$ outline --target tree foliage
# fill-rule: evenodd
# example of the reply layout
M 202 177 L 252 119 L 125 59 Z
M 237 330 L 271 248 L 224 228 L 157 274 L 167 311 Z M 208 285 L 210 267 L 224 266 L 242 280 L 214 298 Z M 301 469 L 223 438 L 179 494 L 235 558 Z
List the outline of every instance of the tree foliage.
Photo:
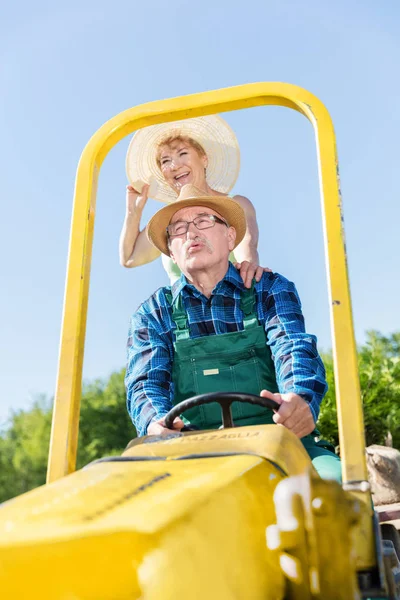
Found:
M 78 468 L 102 456 L 120 454 L 132 438 L 136 437 L 136 432 L 126 409 L 126 400 L 124 384 L 125 369 L 112 374 L 106 384 L 100 380 L 85 386 L 81 406 L 80 425 L 77 463 Z
M 394 446 L 400 449 L 400 331 L 387 337 L 375 331 L 367 333 L 367 343 L 358 349 L 360 379 L 364 408 L 367 446 L 374 443 L 384 444 L 387 434 L 391 432 Z M 0 436 L 0 502 L 43 484 L 45 480 L 51 427 L 51 402 L 40 397 L 29 411 L 19 411 L 11 415 L 8 428 Z M 78 452 L 78 468 L 102 456 L 120 453 L 126 445 L 136 434 L 126 410 L 124 383 L 124 370 L 112 374 L 107 381 L 96 381 L 84 386 L 82 395 Z M 337 426 L 332 354 L 325 354 L 324 361 L 326 366 L 329 391 L 323 403 L 318 427 L 325 438 L 338 446 L 338 430 Z
M 0 502 L 6 500 L 45 483 L 51 426 L 51 403 L 42 398 L 37 400 L 29 411 L 18 411 L 11 415 L 9 427 L 0 436 Z M 127 412 L 124 385 L 124 370 L 112 374 L 106 383 L 100 380 L 84 385 L 82 394 L 77 464 L 78 468 L 102 456 L 120 454 L 130 440 L 137 435 Z
M 35 402 L 30 411 L 20 411 L 12 415 L 10 426 L 0 438 L 0 501 L 18 495 L 43 483 L 45 479 L 46 466 L 51 423 L 51 411 L 48 403 L 42 398 Z
M 387 337 L 376 331 L 368 331 L 367 336 L 367 341 L 358 351 L 358 360 L 361 394 L 363 404 L 366 445 L 377 444 L 385 445 L 386 441 L 390 440 L 394 447 L 400 449 L 400 331 Z M 324 400 L 318 424 L 321 434 L 335 445 L 339 445 L 337 422 L 332 353 L 323 356 L 327 372 L 329 390 Z M 342 401 L 346 403 L 346 396 Z

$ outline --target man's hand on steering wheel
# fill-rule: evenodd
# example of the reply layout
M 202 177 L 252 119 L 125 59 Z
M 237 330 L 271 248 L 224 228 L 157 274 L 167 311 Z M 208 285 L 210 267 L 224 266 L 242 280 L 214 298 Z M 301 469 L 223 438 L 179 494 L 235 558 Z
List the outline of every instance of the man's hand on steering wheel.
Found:
M 173 429 L 170 429 L 165 426 L 165 417 L 151 422 L 147 429 L 147 435 L 161 435 L 175 432 L 181 430 L 184 426 L 183 420 L 178 417 L 175 418 L 173 424 Z
M 278 411 L 280 405 L 272 399 L 252 394 L 237 392 L 210 392 L 191 397 L 184 400 L 172 407 L 165 417 L 164 427 L 171 427 L 175 422 L 177 416 L 189 409 L 200 406 L 216 402 L 220 405 L 222 422 L 223 428 L 230 428 L 235 426 L 232 416 L 231 408 L 232 402 L 242 402 L 264 407 L 274 411 Z
M 267 390 L 262 390 L 259 396 L 276 401 L 280 406 L 279 410 L 274 414 L 273 419 L 275 423 L 284 425 L 298 437 L 301 438 L 311 433 L 315 427 L 315 423 L 308 402 L 298 395 L 294 393 L 272 393 Z

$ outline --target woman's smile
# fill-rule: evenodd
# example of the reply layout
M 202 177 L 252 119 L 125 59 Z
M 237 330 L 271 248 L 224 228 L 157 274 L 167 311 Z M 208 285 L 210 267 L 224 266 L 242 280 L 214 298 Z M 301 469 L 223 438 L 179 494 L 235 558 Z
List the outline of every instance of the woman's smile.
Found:
M 178 140 L 168 145 L 161 146 L 160 157 L 160 169 L 167 183 L 179 193 L 181 188 L 187 184 L 195 185 L 202 189 L 206 189 L 205 169 L 207 162 L 207 157 L 201 154 L 192 146 L 189 143 Z
M 179 174 L 174 177 L 176 187 L 181 187 L 191 182 L 191 174 L 188 170 L 184 172 Z

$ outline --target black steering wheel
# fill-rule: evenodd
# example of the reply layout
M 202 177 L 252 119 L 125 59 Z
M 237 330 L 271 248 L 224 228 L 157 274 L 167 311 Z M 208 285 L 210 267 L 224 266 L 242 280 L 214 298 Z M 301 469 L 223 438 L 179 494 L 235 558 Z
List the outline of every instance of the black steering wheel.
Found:
M 223 428 L 230 428 L 234 426 L 231 410 L 232 403 L 237 401 L 260 406 L 273 410 L 279 410 L 280 405 L 273 400 L 252 394 L 233 392 L 225 393 L 208 393 L 195 396 L 187 399 L 174 406 L 167 414 L 165 418 L 165 424 L 168 429 L 173 429 L 173 423 L 176 418 L 185 411 L 191 408 L 214 402 L 217 402 L 221 408 Z

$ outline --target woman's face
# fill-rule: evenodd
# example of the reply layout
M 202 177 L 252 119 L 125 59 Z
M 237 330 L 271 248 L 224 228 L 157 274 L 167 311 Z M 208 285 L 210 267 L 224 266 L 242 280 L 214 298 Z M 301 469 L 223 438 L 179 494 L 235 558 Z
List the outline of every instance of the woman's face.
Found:
M 208 162 L 206 155 L 203 155 L 188 142 L 178 139 L 167 145 L 161 146 L 159 155 L 160 167 L 162 173 L 167 183 L 179 194 L 181 187 L 189 183 L 201 189 L 206 189 L 206 181 L 205 170 Z

